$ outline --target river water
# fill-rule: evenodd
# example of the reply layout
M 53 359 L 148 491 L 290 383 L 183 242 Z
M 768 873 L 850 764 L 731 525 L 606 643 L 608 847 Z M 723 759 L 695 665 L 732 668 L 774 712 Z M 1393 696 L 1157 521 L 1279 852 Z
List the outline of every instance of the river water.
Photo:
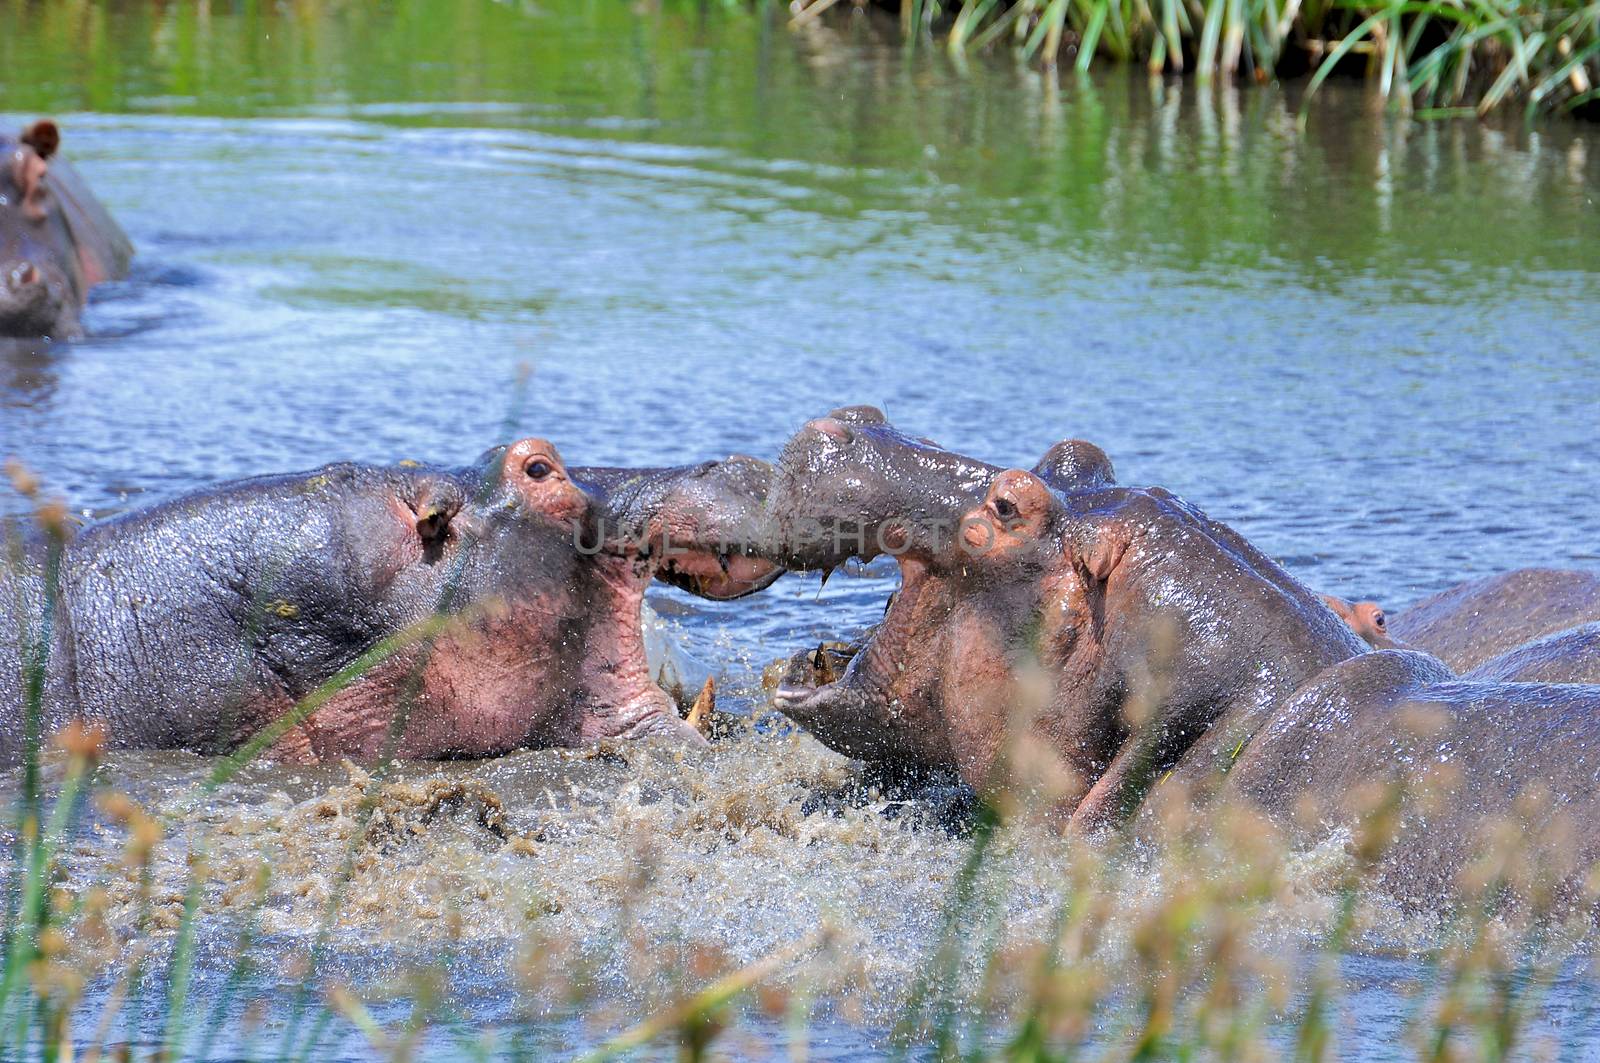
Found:
M 139 247 L 133 278 L 98 292 L 81 343 L 0 348 L 0 453 L 19 456 L 87 516 L 145 504 L 212 480 L 347 460 L 463 462 L 507 437 L 548 435 L 572 464 L 660 464 L 747 452 L 771 458 L 800 422 L 844 403 L 876 403 L 902 426 L 995 462 L 1029 466 L 1057 438 L 1083 436 L 1105 447 L 1125 482 L 1164 484 L 1239 529 L 1315 588 L 1398 606 L 1465 578 L 1528 564 L 1600 568 L 1594 488 L 1600 469 L 1600 132 L 1579 123 L 1522 126 L 1395 121 L 1361 85 L 1330 84 L 1297 126 L 1297 86 L 1207 89 L 1115 71 L 1061 79 L 996 59 L 958 68 L 934 48 L 909 58 L 866 18 L 846 17 L 796 33 L 776 10 L 597 3 L 406 3 L 382 6 L 0 5 L 0 122 L 55 114 L 69 154 Z M 327 968 L 368 989 L 402 980 L 422 950 L 453 971 L 453 999 L 474 1026 L 519 1015 L 530 921 L 579 947 L 603 1001 L 588 1023 L 547 1018 L 534 1035 L 550 1051 L 601 1038 L 676 983 L 660 972 L 630 976 L 619 919 L 650 941 L 750 962 L 829 920 L 858 962 L 863 1009 L 830 1004 L 812 1026 L 815 1055 L 870 1056 L 927 957 L 967 841 L 939 827 L 939 801 L 815 808 L 860 772 L 803 737 L 763 727 L 682 762 L 652 750 L 599 759 L 530 752 L 485 765 L 408 768 L 413 781 L 468 779 L 495 792 L 532 854 L 489 840 L 467 807 L 358 868 L 328 946 Z M 268 998 L 300 983 L 292 959 L 313 939 L 348 845 L 346 772 L 262 768 L 198 807 L 187 803 L 207 763 L 184 755 L 121 755 L 105 771 L 187 832 L 209 824 L 222 894 L 263 857 L 276 873 L 261 931 L 281 962 L 246 979 Z M 663 591 L 652 600 L 685 651 L 725 677 L 725 708 L 760 715 L 760 665 L 817 639 L 856 632 L 877 618 L 893 574 L 830 581 L 787 577 L 762 597 L 718 605 Z M 1400 931 L 1345 964 L 1357 1025 L 1383 1035 L 1404 1022 L 1395 987 L 1420 978 Z M 1063 856 L 1029 849 L 1012 857 L 1008 935 L 1043 934 Z M 1578 979 L 1559 984 L 1541 1023 L 1569 1046 L 1599 1037 Z M 198 995 L 221 994 L 231 930 L 201 935 Z M 782 1050 L 785 1023 L 751 1016 L 749 1051 Z M 363 1053 L 349 1033 L 328 1032 L 318 1054 Z M 83 841 L 84 866 L 121 843 L 110 831 Z M 283 1000 L 266 1011 L 276 1030 L 296 1022 Z M 1365 1058 L 1397 1050 L 1380 1036 Z

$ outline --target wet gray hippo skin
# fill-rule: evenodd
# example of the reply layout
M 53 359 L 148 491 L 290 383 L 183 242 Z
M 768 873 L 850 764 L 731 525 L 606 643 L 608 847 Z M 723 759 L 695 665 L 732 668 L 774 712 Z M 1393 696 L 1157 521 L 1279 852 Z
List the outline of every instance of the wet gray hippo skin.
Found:
M 1463 678 L 1495 682 L 1523 682 L 1600 684 L 1600 623 L 1591 623 L 1557 632 L 1524 644 L 1490 659 L 1464 674 Z
M 766 553 L 796 568 L 831 569 L 852 557 L 867 561 L 886 553 L 910 553 L 921 557 L 951 538 L 964 514 L 981 500 L 1001 467 L 947 449 L 926 438 L 912 436 L 892 426 L 879 408 L 864 405 L 839 408 L 825 417 L 810 421 L 787 443 L 773 473 L 768 506 Z M 1033 470 L 1056 490 L 1065 492 L 1095 488 L 1116 482 L 1110 459 L 1094 444 L 1074 439 L 1053 444 Z
M 81 313 L 91 287 L 125 276 L 132 253 L 131 244 L 72 167 L 57 153 L 61 138 L 55 123 L 40 120 L 14 138 L 0 133 L 0 336 L 70 338 L 81 334 Z
M 1111 460 L 1100 447 L 1083 439 L 1067 439 L 1052 445 L 1031 471 L 1053 489 L 1059 492 L 1070 492 L 1112 486 L 1117 483 Z
M 1457 672 L 1466 672 L 1517 646 L 1562 630 L 1600 620 L 1600 575 L 1581 571 L 1545 569 L 1521 569 L 1459 585 L 1426 599 L 1388 618 L 1388 635 L 1408 646 L 1434 654 Z
M 834 569 L 852 556 L 866 561 L 892 551 L 923 558 L 953 536 L 960 516 L 979 500 L 1000 468 L 942 448 L 934 442 L 898 431 L 875 407 L 853 405 L 809 422 L 788 441 L 773 471 L 765 528 L 765 554 L 791 568 Z
M 1417 764 L 1456 759 L 1473 794 L 1433 823 L 1442 832 L 1511 808 L 1511 798 L 1530 782 L 1550 786 L 1567 809 L 1591 800 L 1600 779 L 1600 690 L 1574 686 L 1466 683 L 1424 653 L 1371 651 L 1321 600 L 1231 529 L 1163 490 L 1111 487 L 1059 494 L 1031 474 L 1012 469 L 995 476 L 984 501 L 961 522 L 963 542 L 942 552 L 918 549 L 900 558 L 904 585 L 882 622 L 833 683 L 781 683 L 774 700 L 828 744 L 855 756 L 952 767 L 977 788 L 989 785 L 1010 738 L 1021 732 L 1024 748 L 1054 752 L 1072 779 L 1061 801 L 1076 828 L 1090 830 L 1125 823 L 1157 785 L 1221 784 L 1286 820 L 1306 788 L 1333 810 L 1356 780 L 1386 776 L 1402 741 L 1415 741 Z M 1402 858 L 1420 876 L 1454 868 L 1473 831 Z M 1440 729 L 1425 740 L 1404 729 L 1405 705 L 1431 705 Z
M 1277 709 L 1258 730 L 1228 776 L 1224 794 L 1245 798 L 1285 820 L 1303 794 L 1314 796 L 1322 813 L 1314 830 L 1329 831 L 1352 821 L 1351 799 L 1366 783 L 1391 781 L 1419 788 L 1442 785 L 1445 799 L 1401 817 L 1398 832 L 1380 863 L 1386 883 L 1403 896 L 1430 897 L 1450 890 L 1456 874 L 1485 840 L 1484 823 L 1511 813 L 1518 796 L 1529 789 L 1545 792 L 1547 804 L 1517 811 L 1518 834 L 1536 838 L 1560 814 L 1575 832 L 1559 846 L 1566 873 L 1584 873 L 1600 858 L 1600 687 L 1476 681 L 1455 676 L 1437 658 L 1413 651 L 1370 652 L 1325 670 Z
M 306 473 L 237 481 L 89 526 L 64 548 L 46 702 L 46 734 L 79 715 L 102 722 L 114 747 L 183 747 L 211 753 L 233 749 L 386 638 L 402 634 L 438 611 L 452 618 L 430 642 L 406 648 L 336 695 L 277 743 L 276 754 L 293 759 L 375 755 L 385 749 L 398 705 L 412 706 L 395 752 L 408 757 L 489 755 L 524 746 L 567 746 L 602 738 L 668 734 L 699 742 L 647 674 L 638 611 L 656 560 L 610 549 L 584 550 L 579 544 L 597 536 L 604 510 L 570 476 L 553 445 L 529 438 L 491 451 L 469 469 L 339 464 Z M 18 646 L 0 645 L 0 754 L 15 758 L 21 734 Z M 43 597 L 36 542 L 27 551 L 36 563 L 7 575 L 0 611 L 14 612 L 20 599 L 36 615 Z M 5 616 L 5 632 L 19 631 L 18 617 Z

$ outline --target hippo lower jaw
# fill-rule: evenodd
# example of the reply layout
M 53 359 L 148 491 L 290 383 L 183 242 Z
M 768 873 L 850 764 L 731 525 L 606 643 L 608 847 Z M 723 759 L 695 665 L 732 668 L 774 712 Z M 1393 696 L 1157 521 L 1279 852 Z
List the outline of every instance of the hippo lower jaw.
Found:
M 650 675 L 642 627 L 642 612 L 645 590 L 652 576 L 648 564 L 618 555 L 602 555 L 598 560 L 602 600 L 595 602 L 597 616 L 587 636 L 579 676 L 580 742 L 662 736 L 698 745 L 706 744 L 703 736 L 680 718 L 671 699 Z
M 834 669 L 825 654 L 808 651 L 798 656 L 771 694 L 774 706 L 835 750 L 857 758 L 877 761 L 929 763 L 934 736 L 920 733 L 921 703 L 905 689 L 906 663 L 913 640 L 919 636 L 919 606 L 929 579 L 925 562 L 908 556 L 899 556 L 901 585 L 893 595 L 883 618 L 850 653 L 843 674 L 833 679 Z

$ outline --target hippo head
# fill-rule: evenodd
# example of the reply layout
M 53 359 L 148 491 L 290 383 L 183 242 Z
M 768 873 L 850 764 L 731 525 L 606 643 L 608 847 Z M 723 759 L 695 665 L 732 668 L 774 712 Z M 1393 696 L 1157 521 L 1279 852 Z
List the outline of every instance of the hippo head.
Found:
M 27 127 L 16 139 L 0 133 L 0 336 L 70 338 L 81 333 L 80 314 L 90 287 L 126 275 L 133 248 L 121 230 L 70 165 L 57 154 L 62 139 L 56 123 L 43 119 Z
M 399 655 L 365 682 L 330 702 L 285 742 L 279 752 L 302 758 L 379 752 L 395 718 L 396 692 L 413 691 L 397 750 L 402 756 L 491 755 L 522 747 L 572 746 L 598 740 L 662 735 L 703 742 L 648 673 L 640 607 L 654 562 L 612 543 L 587 546 L 610 513 L 604 498 L 593 497 L 546 439 L 528 438 L 490 450 L 465 471 L 414 465 L 375 471 L 376 492 L 357 466 L 337 475 L 358 477 L 353 489 L 338 492 L 352 503 L 340 524 L 355 528 L 359 561 L 354 578 L 317 579 L 340 587 L 336 603 L 316 605 L 283 595 L 295 608 L 260 618 L 270 628 L 282 623 L 296 633 L 310 616 L 373 617 L 381 623 L 442 613 L 450 619 L 424 653 Z M 284 670 L 314 676 L 326 669 L 301 667 Z M 308 484 L 333 478 L 320 472 Z
M 1402 643 L 1389 636 L 1386 613 L 1376 601 L 1363 601 L 1353 602 L 1331 595 L 1322 595 L 1321 600 L 1373 649 L 1388 649 L 1405 648 Z
M 488 453 L 485 460 L 490 481 L 500 480 L 490 499 L 509 492 L 518 505 L 492 504 L 491 512 L 520 514 L 515 523 L 539 522 L 542 528 L 523 527 L 506 541 L 514 550 L 556 558 L 573 568 L 569 580 L 579 629 L 576 703 L 580 712 L 578 740 L 668 733 L 700 739 L 680 722 L 669 698 L 651 679 L 641 624 L 641 609 L 650 579 L 659 578 L 711 599 L 733 599 L 765 588 L 783 573 L 782 567 L 747 552 L 766 500 L 770 468 L 756 459 L 742 456 L 690 466 L 643 469 L 592 467 L 567 469 L 548 442 L 526 440 Z M 484 551 L 486 566 L 502 565 L 499 549 Z M 552 529 L 561 542 L 548 544 Z
M 641 468 L 583 467 L 573 473 L 598 506 L 591 542 L 594 548 L 636 557 L 648 564 L 654 577 L 708 599 L 731 600 L 762 590 L 783 574 L 783 566 L 759 554 L 760 532 L 772 474 L 771 466 L 753 457 L 736 455 L 724 460 L 670 468 Z
M 888 553 L 901 560 L 927 560 L 950 540 L 963 513 L 981 497 L 998 468 L 900 432 L 874 406 L 846 407 L 807 423 L 786 445 L 774 472 L 767 511 L 766 551 L 792 567 L 830 570 L 852 557 L 868 560 Z
M 1063 807 L 1121 811 L 1128 792 L 1142 793 L 1154 771 L 1167 769 L 1230 705 L 1263 704 L 1358 647 L 1353 635 L 1305 589 L 1233 532 L 1161 489 L 1106 487 L 1057 492 L 1034 473 L 1011 469 L 993 475 L 980 497 L 956 520 L 957 534 L 933 549 L 913 536 L 899 559 L 903 581 L 883 620 L 833 683 L 807 684 L 804 668 L 793 667 L 774 693 L 775 704 L 827 743 L 851 756 L 954 769 L 975 786 L 987 786 L 1018 740 L 1057 759 Z M 942 459 L 925 465 L 943 485 L 924 494 L 952 500 L 971 490 L 971 481 L 950 476 Z
M 48 161 L 60 142 L 54 123 L 40 122 L 30 127 L 17 142 L 0 139 L 5 158 L 0 158 L 0 336 L 72 335 L 77 329 L 76 300 L 71 278 L 54 249 L 60 242 L 60 218 Z

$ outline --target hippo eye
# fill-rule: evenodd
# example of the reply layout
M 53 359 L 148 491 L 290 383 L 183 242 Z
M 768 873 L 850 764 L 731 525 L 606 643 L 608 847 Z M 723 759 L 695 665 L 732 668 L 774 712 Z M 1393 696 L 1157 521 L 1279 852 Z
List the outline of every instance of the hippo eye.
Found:
M 1009 521 L 1015 518 L 1018 513 L 1016 505 L 1008 498 L 1001 496 L 994 499 L 994 508 L 997 515 L 1003 520 Z
M 538 481 L 546 479 L 553 471 L 553 467 L 547 462 L 541 459 L 536 459 L 525 466 L 525 474 L 531 479 Z
M 1375 626 L 1380 630 L 1386 629 L 1386 620 L 1385 615 L 1381 612 L 1379 612 L 1374 615 L 1373 621 Z

